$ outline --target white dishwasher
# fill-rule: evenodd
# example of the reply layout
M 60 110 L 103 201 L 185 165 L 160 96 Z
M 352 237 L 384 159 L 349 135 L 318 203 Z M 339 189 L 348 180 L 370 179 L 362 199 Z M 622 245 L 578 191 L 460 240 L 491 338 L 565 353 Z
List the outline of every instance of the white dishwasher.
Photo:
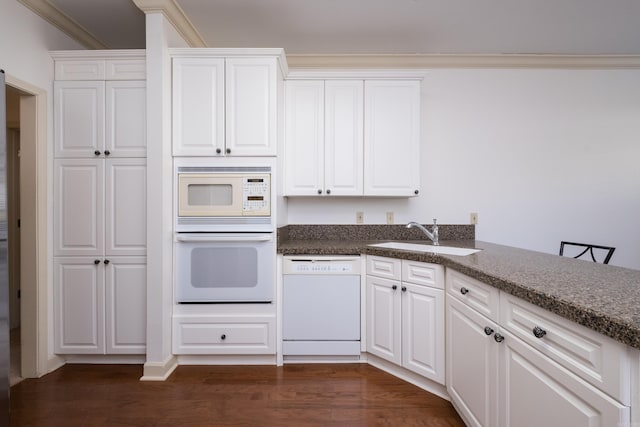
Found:
M 347 356 L 360 355 L 361 311 L 360 256 L 285 256 L 283 260 L 283 356 Z

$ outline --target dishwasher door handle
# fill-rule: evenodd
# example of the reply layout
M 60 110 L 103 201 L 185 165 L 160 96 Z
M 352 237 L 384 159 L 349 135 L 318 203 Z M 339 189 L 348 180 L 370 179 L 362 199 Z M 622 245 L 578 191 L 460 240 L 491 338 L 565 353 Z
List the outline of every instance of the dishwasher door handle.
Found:
M 193 242 L 264 242 L 271 241 L 273 238 L 272 234 L 214 234 L 216 233 L 208 234 L 202 234 L 189 234 L 185 235 L 181 234 L 175 237 L 176 242 L 186 242 L 184 243 Z

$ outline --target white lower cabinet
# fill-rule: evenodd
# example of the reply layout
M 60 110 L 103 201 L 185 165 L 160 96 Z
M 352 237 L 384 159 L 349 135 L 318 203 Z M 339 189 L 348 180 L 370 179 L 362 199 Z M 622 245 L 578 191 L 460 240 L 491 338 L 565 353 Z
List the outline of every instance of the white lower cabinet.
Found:
M 442 384 L 444 383 L 444 275 L 442 266 L 411 261 L 369 256 L 367 262 L 367 346 L 368 352 Z M 405 273 L 418 270 L 428 272 L 425 277 L 431 277 L 426 281 L 414 279 L 416 283 L 405 281 Z M 395 280 L 384 277 L 395 277 Z
M 54 260 L 54 307 L 55 353 L 62 354 L 144 354 L 146 346 L 146 259 L 142 257 L 114 257 L 109 259 L 84 257 L 59 257 Z
M 616 399 L 602 390 L 615 390 L 629 372 L 624 368 L 628 363 L 625 349 L 618 349 L 619 353 L 605 353 L 617 360 L 621 360 L 620 369 L 603 382 L 602 387 L 597 388 L 520 338 L 512 331 L 504 314 L 508 308 L 504 299 L 500 300 L 501 307 L 493 303 L 491 287 L 451 270 L 447 270 L 447 316 L 446 329 L 447 351 L 447 389 L 454 404 L 469 426 L 529 427 L 550 426 L 630 426 L 630 410 L 628 404 L 618 399 L 626 400 L 631 386 L 626 381 L 626 389 Z M 593 333 L 590 347 L 597 348 L 609 345 L 609 338 Z M 481 301 L 490 302 L 479 306 L 492 308 L 481 314 L 476 308 L 478 299 L 473 298 L 474 291 L 482 296 Z M 573 355 L 574 362 L 564 361 L 577 366 L 582 353 L 604 354 L 584 348 Z M 564 320 L 566 330 L 573 329 L 582 333 L 583 327 Z M 565 343 L 557 348 L 570 348 L 572 344 Z M 557 340 L 561 333 L 549 332 Z M 593 359 L 596 365 L 604 362 Z
M 275 325 L 275 315 L 259 315 L 255 316 L 238 314 L 239 315 L 178 315 L 173 318 L 173 353 L 181 355 L 244 355 L 248 354 L 259 355 L 275 354 L 276 350 Z

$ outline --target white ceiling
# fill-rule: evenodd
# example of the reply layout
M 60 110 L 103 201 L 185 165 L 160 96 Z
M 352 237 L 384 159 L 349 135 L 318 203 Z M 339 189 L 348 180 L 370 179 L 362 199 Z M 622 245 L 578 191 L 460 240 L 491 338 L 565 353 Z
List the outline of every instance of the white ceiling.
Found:
M 640 55 L 640 0 L 175 0 L 209 47 L 283 47 L 288 54 L 376 54 L 414 54 L 519 54 Z M 109 48 L 144 48 L 144 14 L 129 0 L 37 0 L 48 2 L 72 18 Z M 19 0 L 25 3 L 36 0 Z

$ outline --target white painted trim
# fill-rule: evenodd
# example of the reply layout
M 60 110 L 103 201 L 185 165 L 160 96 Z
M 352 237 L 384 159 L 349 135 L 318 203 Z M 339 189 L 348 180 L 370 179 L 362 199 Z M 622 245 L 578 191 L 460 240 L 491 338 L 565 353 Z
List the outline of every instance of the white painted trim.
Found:
M 418 69 L 441 68 L 558 68 L 581 69 L 635 69 L 640 68 L 640 55 L 495 55 L 491 54 L 481 55 L 418 54 L 412 55 L 331 55 L 295 54 L 287 56 L 290 69 L 347 68 L 360 68 L 405 69 L 409 68 Z
M 162 13 L 168 22 L 171 23 L 176 30 L 187 43 L 192 47 L 206 47 L 207 45 L 202 37 L 175 0 L 132 0 L 138 8 L 142 10 L 145 14 L 150 13 Z
M 47 92 L 41 89 L 7 74 L 5 83 L 30 96 L 21 100 L 21 140 L 28 142 L 21 145 L 21 219 L 22 223 L 21 250 L 21 279 L 22 283 L 21 304 L 22 376 L 27 377 L 39 377 L 51 371 L 51 366 L 58 366 L 62 362 L 55 356 L 48 358 L 49 340 L 48 330 L 49 320 L 48 300 L 49 262 L 51 258 L 48 245 L 48 174 L 49 168 L 47 147 Z M 34 230 L 33 234 L 28 234 L 26 230 Z M 24 266 L 27 261 L 30 265 L 28 269 Z
M 125 59 L 139 59 L 146 60 L 146 49 L 119 49 L 117 50 L 66 50 L 50 51 L 50 56 L 55 60 L 75 59 L 92 60 Z
M 143 368 L 143 376 L 139 379 L 142 381 L 164 381 L 171 375 L 178 365 L 178 361 L 176 357 L 171 355 L 162 362 L 148 362 L 144 363 Z
M 276 355 L 180 355 L 178 358 L 179 365 L 276 365 Z
M 59 9 L 49 0 L 17 0 L 39 16 L 59 29 L 66 34 L 79 42 L 89 49 L 108 49 L 108 46 L 90 33 L 78 23 Z
M 311 69 L 299 69 L 291 70 L 287 76 L 287 80 L 321 79 L 325 80 L 332 79 L 354 79 L 358 80 L 369 79 L 418 80 L 422 80 L 427 76 L 427 71 L 422 69 L 410 69 L 412 70 L 403 69 L 334 69 L 309 68 Z

